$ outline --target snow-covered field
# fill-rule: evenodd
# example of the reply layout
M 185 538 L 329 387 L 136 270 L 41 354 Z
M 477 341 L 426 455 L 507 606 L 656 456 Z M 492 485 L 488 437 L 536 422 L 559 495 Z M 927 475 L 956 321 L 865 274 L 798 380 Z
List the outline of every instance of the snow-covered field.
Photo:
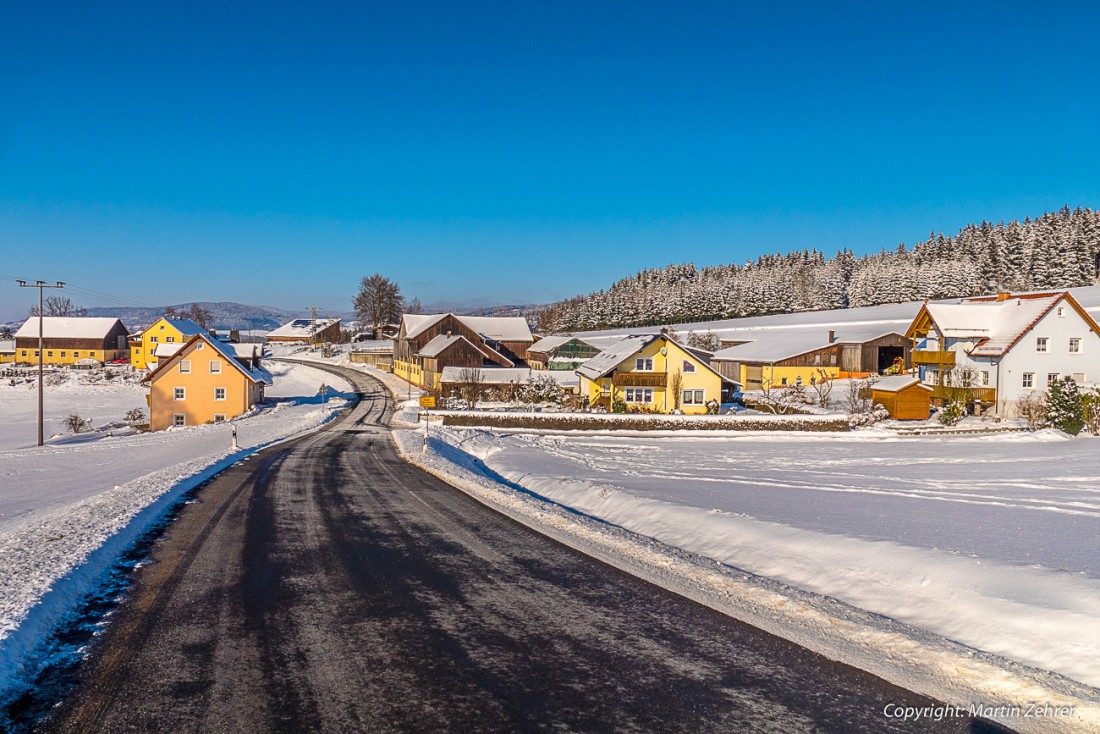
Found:
M 44 447 L 35 446 L 33 416 L 28 439 L 25 415 L 36 411 L 34 393 L 21 386 L 0 385 L 0 432 L 9 447 L 0 451 L 0 695 L 23 672 L 27 656 L 120 551 L 162 513 L 176 496 L 260 447 L 319 426 L 332 415 L 321 410 L 318 388 L 323 382 L 337 391 L 329 393 L 331 409 L 343 404 L 351 387 L 346 381 L 308 367 L 267 362 L 275 382 L 267 392 L 268 402 L 254 414 L 223 425 L 209 425 L 146 434 L 112 428 L 52 440 Z M 78 385 L 74 383 L 48 389 L 45 401 L 57 415 L 75 412 L 94 419 L 93 426 L 120 420 L 127 409 L 144 405 L 144 390 L 136 385 Z M 238 429 L 239 451 L 231 451 L 230 424 Z
M 1100 492 L 1095 477 L 1096 439 L 1070 439 L 1054 432 L 1001 434 L 972 437 L 899 437 L 880 430 L 828 435 L 769 434 L 717 437 L 668 437 L 520 434 L 432 426 L 434 440 L 428 453 L 419 459 L 420 434 L 401 431 L 409 456 L 435 471 L 507 494 L 509 484 L 634 532 L 809 594 L 871 612 L 864 631 L 851 633 L 840 659 L 882 666 L 897 653 L 882 649 L 877 662 L 855 648 L 899 622 L 909 631 L 902 664 L 934 669 L 931 677 L 947 678 L 924 690 L 946 697 L 956 683 L 961 691 L 988 691 L 1020 702 L 1049 696 L 1033 685 L 1064 676 L 1083 720 L 1060 724 L 1100 728 L 1100 550 Z M 984 651 L 993 662 L 985 673 L 945 671 L 940 654 L 964 660 L 968 650 Z M 893 678 L 917 687 L 920 676 L 895 665 Z M 780 634 L 805 627 L 797 621 L 772 629 Z M 797 605 L 790 600 L 777 603 L 792 611 Z M 816 648 L 835 655 L 837 646 Z

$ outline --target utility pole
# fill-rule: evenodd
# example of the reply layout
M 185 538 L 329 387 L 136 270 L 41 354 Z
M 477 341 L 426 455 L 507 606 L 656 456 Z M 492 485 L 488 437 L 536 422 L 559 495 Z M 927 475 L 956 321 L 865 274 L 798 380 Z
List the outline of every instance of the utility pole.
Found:
M 48 284 L 41 280 L 32 283 L 22 280 L 17 280 L 18 285 L 22 287 L 39 289 L 39 334 L 38 357 L 38 446 L 44 446 L 44 414 L 43 369 L 44 343 L 44 301 L 43 294 L 45 288 L 64 288 L 65 282 L 57 281 L 52 285 Z
M 306 308 L 311 311 L 310 346 L 316 346 L 317 320 L 317 311 L 320 307 L 312 306 Z

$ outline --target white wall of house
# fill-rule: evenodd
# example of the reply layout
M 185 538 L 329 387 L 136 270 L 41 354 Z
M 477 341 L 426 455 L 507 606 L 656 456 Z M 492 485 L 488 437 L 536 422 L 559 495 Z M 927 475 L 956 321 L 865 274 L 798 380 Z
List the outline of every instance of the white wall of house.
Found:
M 1015 402 L 1028 393 L 1046 391 L 1049 375 L 1056 374 L 1060 377 L 1071 376 L 1079 382 L 1100 382 L 1100 336 L 1090 330 L 1086 322 L 1075 309 L 1062 302 L 1043 317 L 1035 327 L 1025 334 L 1001 361 L 1001 408 L 1012 416 Z M 1038 338 L 1047 338 L 1047 352 L 1037 351 Z M 1070 339 L 1080 339 L 1078 352 L 1070 352 Z M 1024 374 L 1032 374 L 1032 388 L 1024 387 Z

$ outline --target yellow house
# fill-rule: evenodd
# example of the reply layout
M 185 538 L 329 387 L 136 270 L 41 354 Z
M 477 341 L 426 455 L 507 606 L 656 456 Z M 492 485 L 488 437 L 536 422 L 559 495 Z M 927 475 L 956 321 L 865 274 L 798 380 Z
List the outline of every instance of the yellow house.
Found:
M 16 352 L 14 339 L 10 340 L 0 340 L 0 364 L 9 363 L 14 363 Z
M 149 383 L 150 430 L 199 425 L 226 421 L 249 411 L 257 403 L 263 401 L 265 385 L 271 384 L 271 376 L 262 367 L 255 352 L 247 360 L 239 358 L 232 345 L 225 345 L 201 331 L 190 337 L 176 353 L 160 360 L 144 381 Z
M 678 408 L 686 414 L 704 414 L 708 402 L 722 402 L 723 383 L 738 384 L 721 375 L 690 350 L 661 334 L 627 336 L 584 363 L 575 371 L 580 377 L 582 395 L 588 396 L 590 404 L 611 407 L 617 400 L 625 403 L 627 410 L 647 412 L 670 413 Z
M 196 334 L 206 334 L 206 330 L 190 319 L 162 317 L 140 334 L 140 343 L 136 339 L 130 341 L 130 360 L 133 367 L 140 369 L 156 369 L 157 365 L 156 349 L 159 344 L 170 343 L 183 343 Z
M 39 335 L 41 327 L 44 364 L 59 365 L 70 365 L 89 360 L 101 363 L 106 363 L 125 357 L 128 331 L 119 319 L 102 317 L 45 317 L 41 320 L 36 316 L 28 319 L 15 334 L 15 362 L 22 364 L 38 364 Z

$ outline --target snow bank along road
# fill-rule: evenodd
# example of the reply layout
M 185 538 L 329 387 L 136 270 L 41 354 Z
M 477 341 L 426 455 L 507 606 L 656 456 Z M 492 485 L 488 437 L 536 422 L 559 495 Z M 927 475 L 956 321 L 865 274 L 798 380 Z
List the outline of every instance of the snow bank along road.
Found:
M 616 731 L 1001 731 L 995 726 L 963 719 L 905 721 L 882 713 L 890 706 L 929 707 L 936 703 L 824 658 L 616 570 L 526 529 L 399 458 L 386 425 L 391 400 L 381 386 L 357 372 L 343 372 L 363 393 L 362 403 L 324 430 L 259 452 L 212 480 L 174 522 L 81 672 L 80 686 L 45 728 L 56 731 L 506 731 L 533 730 Z

